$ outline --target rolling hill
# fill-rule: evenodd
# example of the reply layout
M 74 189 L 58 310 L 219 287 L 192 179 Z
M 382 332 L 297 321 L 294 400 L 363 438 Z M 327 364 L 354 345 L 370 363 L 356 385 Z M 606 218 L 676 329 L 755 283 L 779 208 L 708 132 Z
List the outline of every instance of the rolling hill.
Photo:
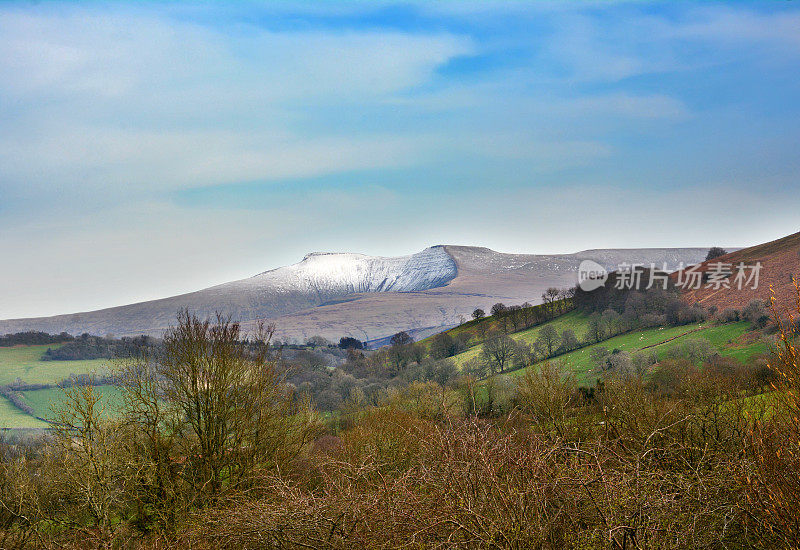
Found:
M 159 335 L 173 322 L 177 311 L 184 307 L 204 317 L 219 311 L 244 324 L 246 330 L 259 320 L 276 323 L 278 338 L 301 340 L 317 334 L 330 338 L 348 335 L 367 341 L 379 339 L 403 330 L 413 331 L 419 338 L 453 326 L 477 307 L 488 309 L 494 303 L 539 303 L 545 288 L 574 286 L 578 266 L 582 260 L 591 259 L 612 270 L 622 263 L 664 264 L 677 268 L 679 263 L 697 263 L 705 257 L 708 248 L 604 249 L 557 255 L 506 254 L 480 247 L 439 245 L 408 256 L 394 257 L 375 257 L 349 253 L 312 253 L 296 264 L 264 272 L 252 277 L 177 296 L 95 311 L 47 317 L 0 321 L 0 333 L 40 330 L 52 333 L 59 332 L 126 335 L 146 334 Z
M 700 264 L 696 269 L 707 277 L 709 272 L 715 269 L 714 264 L 719 262 L 735 266 L 743 262 L 746 266 L 761 265 L 757 288 L 752 288 L 753 284 L 743 284 L 741 289 L 734 282 L 736 270 L 728 280 L 730 288 L 721 287 L 717 289 L 705 282 L 699 289 L 688 289 L 684 293 L 685 300 L 690 303 L 698 302 L 706 307 L 715 306 L 719 309 L 745 307 L 752 299 L 769 300 L 771 287 L 774 291 L 777 305 L 782 309 L 792 306 L 794 295 L 793 277 L 800 277 L 800 232 L 766 243 L 742 249 Z M 677 280 L 681 273 L 675 273 L 671 276 Z
M 600 376 L 591 359 L 591 351 L 597 348 L 617 349 L 631 353 L 647 350 L 654 352 L 659 359 L 663 359 L 668 351 L 689 339 L 706 339 L 722 356 L 733 357 L 743 362 L 755 355 L 768 351 L 767 339 L 762 333 L 755 331 L 744 321 L 722 324 L 711 321 L 705 321 L 679 326 L 663 326 L 640 328 L 610 337 L 598 343 L 589 344 L 550 359 L 543 359 L 528 367 L 507 370 L 506 376 L 517 376 L 545 361 L 556 361 L 568 372 L 574 374 L 580 385 L 591 386 Z M 573 310 L 539 325 L 509 334 L 513 340 L 531 346 L 542 330 L 548 326 L 553 327 L 559 334 L 566 329 L 572 330 L 582 342 L 586 342 L 589 316 L 581 311 Z M 451 358 L 460 370 L 471 360 L 480 359 L 483 343 L 476 343 Z M 450 329 L 449 334 L 455 335 L 461 327 Z M 487 317 L 481 322 L 490 322 L 493 317 Z

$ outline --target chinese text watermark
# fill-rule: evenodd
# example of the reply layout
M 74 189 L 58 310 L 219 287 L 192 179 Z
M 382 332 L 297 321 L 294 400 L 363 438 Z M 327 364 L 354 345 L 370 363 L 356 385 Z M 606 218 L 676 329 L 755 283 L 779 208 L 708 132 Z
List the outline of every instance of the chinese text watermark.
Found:
M 700 271 L 701 263 L 686 267 L 680 262 L 674 281 L 675 286 L 684 290 L 697 290 L 704 288 L 713 290 L 732 289 L 742 290 L 748 288 L 754 290 L 758 288 L 761 269 L 761 262 L 748 265 L 741 261 L 737 264 L 722 262 L 713 262 L 706 265 L 706 269 Z M 666 262 L 662 266 L 624 263 L 618 265 L 615 271 L 614 288 L 620 290 L 638 290 L 656 288 L 667 289 L 670 277 Z M 583 260 L 578 268 L 578 286 L 583 290 L 588 292 L 604 286 L 609 277 L 609 272 L 600 264 L 591 260 Z

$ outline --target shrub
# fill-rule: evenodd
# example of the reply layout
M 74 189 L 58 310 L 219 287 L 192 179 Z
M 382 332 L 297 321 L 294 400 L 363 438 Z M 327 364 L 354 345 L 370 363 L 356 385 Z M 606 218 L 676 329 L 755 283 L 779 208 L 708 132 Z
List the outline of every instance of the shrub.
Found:
M 797 519 L 800 514 L 800 479 L 795 473 L 800 470 L 800 387 L 800 350 L 795 346 L 800 333 L 792 319 L 785 319 L 775 307 L 773 302 L 773 317 L 779 333 L 777 351 L 768 364 L 775 374 L 770 414 L 754 422 L 750 437 L 755 465 L 753 473 L 747 479 L 749 485 L 748 500 L 751 510 L 766 522 L 767 531 L 777 537 L 782 546 L 794 548 L 800 546 L 800 524 Z M 795 279 L 795 306 L 793 316 L 800 315 L 800 286 Z
M 728 307 L 721 312 L 719 316 L 719 320 L 723 323 L 727 323 L 738 322 L 740 319 L 740 313 L 737 309 Z
M 769 320 L 769 313 L 766 304 L 760 300 L 754 298 L 746 307 L 742 309 L 741 318 L 750 322 L 752 328 L 764 328 L 767 324 Z
M 695 363 L 703 361 L 710 357 L 717 352 L 716 348 L 707 340 L 703 338 L 688 338 L 681 341 L 666 352 L 667 357 L 675 359 L 683 358 Z
M 429 351 L 430 355 L 435 359 L 443 359 L 454 356 L 459 350 L 457 342 L 447 331 L 434 336 L 431 341 Z

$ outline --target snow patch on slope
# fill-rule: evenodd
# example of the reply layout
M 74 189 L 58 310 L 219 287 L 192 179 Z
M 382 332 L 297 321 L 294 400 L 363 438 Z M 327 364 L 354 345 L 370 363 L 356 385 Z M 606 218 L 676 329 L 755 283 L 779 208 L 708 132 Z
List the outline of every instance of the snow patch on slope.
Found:
M 440 246 L 434 246 L 412 255 L 396 257 L 376 257 L 353 253 L 325 253 L 317 252 L 306 255 L 302 261 L 296 264 L 271 270 L 240 282 L 256 286 L 265 287 L 278 291 L 301 291 L 327 295 L 343 293 L 382 292 L 409 292 L 425 290 L 445 285 L 457 276 L 457 267 L 450 255 Z

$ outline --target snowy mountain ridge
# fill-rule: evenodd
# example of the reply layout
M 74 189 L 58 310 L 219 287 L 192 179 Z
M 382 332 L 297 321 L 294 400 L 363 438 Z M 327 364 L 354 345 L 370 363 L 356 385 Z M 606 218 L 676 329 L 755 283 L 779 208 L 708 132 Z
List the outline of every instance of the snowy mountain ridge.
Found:
M 398 257 L 383 257 L 352 253 L 311 253 L 295 264 L 266 271 L 254 276 L 175 296 L 98 310 L 38 318 L 0 320 L 0 334 L 37 330 L 56 334 L 62 332 L 135 336 L 143 333 L 158 336 L 175 322 L 176 312 L 185 307 L 200 317 L 213 317 L 218 311 L 242 323 L 246 331 L 261 319 L 275 323 L 280 338 L 302 341 L 314 334 L 335 340 L 346 334 L 364 340 L 375 340 L 403 330 L 414 330 L 416 335 L 430 334 L 456 324 L 467 317 L 477 308 L 487 310 L 498 301 L 506 304 L 539 303 L 546 288 L 575 286 L 577 267 L 583 259 L 591 259 L 612 270 L 622 262 L 649 264 L 697 263 L 705 258 L 708 248 L 607 249 L 589 250 L 571 254 L 505 254 L 483 247 L 444 245 L 429 247 L 417 253 Z
M 325 293 L 406 292 L 426 290 L 444 285 L 458 275 L 455 262 L 442 246 L 434 246 L 414 254 L 395 257 L 380 257 L 354 253 L 339 253 L 317 252 L 307 254 L 300 263 L 267 271 L 239 282 L 244 284 L 270 288 L 279 291 L 294 290 Z

